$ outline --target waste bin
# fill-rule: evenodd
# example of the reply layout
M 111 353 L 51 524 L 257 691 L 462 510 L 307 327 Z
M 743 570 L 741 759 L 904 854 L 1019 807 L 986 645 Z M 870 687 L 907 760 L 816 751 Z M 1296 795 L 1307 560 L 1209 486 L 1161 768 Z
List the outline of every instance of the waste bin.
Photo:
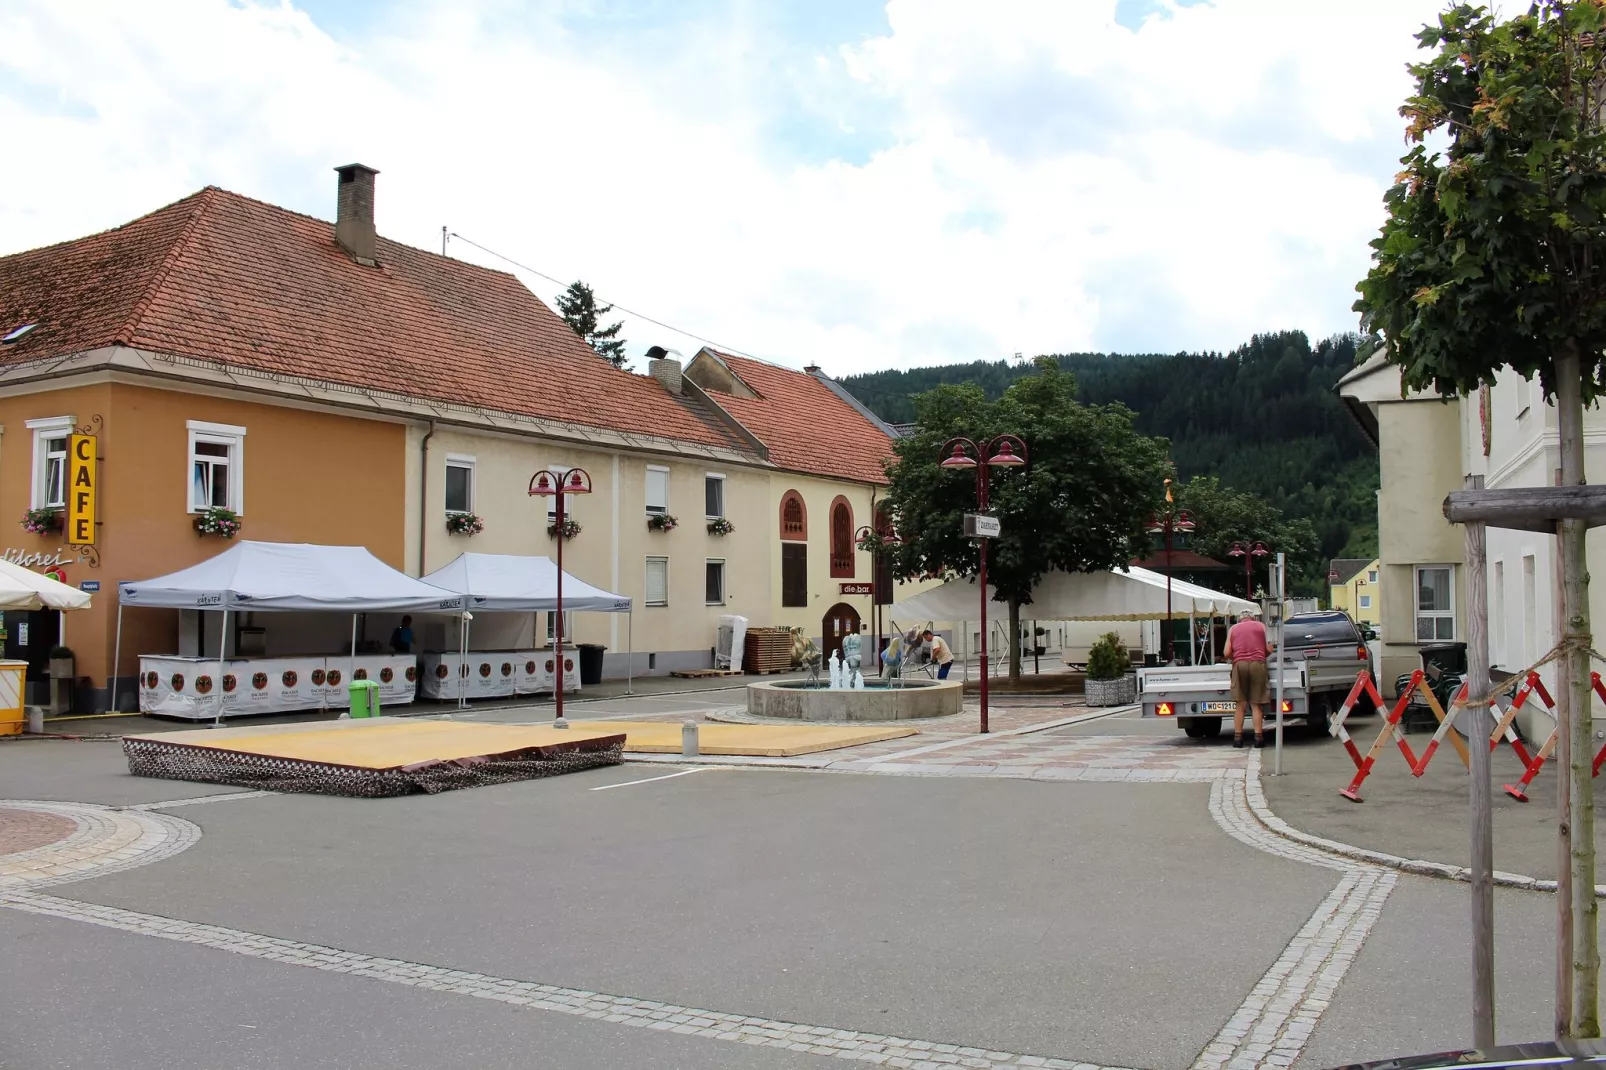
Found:
M 1467 644 L 1463 642 L 1447 642 L 1421 646 L 1419 651 L 1424 671 L 1429 673 L 1430 678 L 1442 674 L 1455 674 L 1464 676 L 1467 670 Z
M 582 686 L 596 685 L 602 681 L 603 657 L 607 647 L 603 645 L 582 643 L 577 645 L 579 653 L 580 681 Z
M 350 707 L 350 717 L 355 718 L 381 717 L 381 707 L 378 682 L 370 680 L 354 680 L 349 684 Z

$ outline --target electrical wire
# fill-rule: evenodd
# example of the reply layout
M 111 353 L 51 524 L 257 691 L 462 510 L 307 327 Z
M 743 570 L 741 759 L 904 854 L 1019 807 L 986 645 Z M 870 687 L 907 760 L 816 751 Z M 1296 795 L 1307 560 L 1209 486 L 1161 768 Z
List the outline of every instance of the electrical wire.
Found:
M 627 308 L 613 302 L 610 307 L 665 329 L 701 342 L 718 350 L 765 363 L 771 363 L 735 347 L 726 345 Z M 465 237 L 452 230 L 450 237 L 462 241 L 471 246 L 514 267 L 561 287 L 567 287 L 569 284 Z

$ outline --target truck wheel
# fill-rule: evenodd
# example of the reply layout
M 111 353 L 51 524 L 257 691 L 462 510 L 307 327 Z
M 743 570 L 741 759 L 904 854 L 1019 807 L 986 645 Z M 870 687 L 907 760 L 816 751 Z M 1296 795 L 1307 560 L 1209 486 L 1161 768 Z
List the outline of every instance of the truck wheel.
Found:
M 1222 727 L 1222 717 L 1212 718 L 1192 718 L 1184 723 L 1185 734 L 1190 738 L 1199 739 L 1209 739 L 1219 737 Z

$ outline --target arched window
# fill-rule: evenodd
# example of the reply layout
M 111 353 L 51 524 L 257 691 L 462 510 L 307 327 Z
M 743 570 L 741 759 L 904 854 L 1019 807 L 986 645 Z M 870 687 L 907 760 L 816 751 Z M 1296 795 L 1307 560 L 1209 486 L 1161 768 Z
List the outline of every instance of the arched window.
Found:
M 852 578 L 855 574 L 855 556 L 853 538 L 853 522 L 851 506 L 844 497 L 838 496 L 832 503 L 830 511 L 830 575 L 834 578 Z
M 807 518 L 806 509 L 801 495 L 794 490 L 789 490 L 782 497 L 780 508 L 780 538 L 784 541 L 807 541 Z

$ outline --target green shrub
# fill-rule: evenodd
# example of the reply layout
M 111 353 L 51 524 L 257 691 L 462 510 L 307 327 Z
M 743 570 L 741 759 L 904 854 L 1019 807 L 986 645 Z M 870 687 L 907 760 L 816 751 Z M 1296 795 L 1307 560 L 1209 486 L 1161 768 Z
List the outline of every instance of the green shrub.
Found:
M 1092 680 L 1114 680 L 1126 675 L 1131 669 L 1129 654 L 1119 635 L 1114 632 L 1109 632 L 1100 637 L 1089 651 L 1086 677 Z

